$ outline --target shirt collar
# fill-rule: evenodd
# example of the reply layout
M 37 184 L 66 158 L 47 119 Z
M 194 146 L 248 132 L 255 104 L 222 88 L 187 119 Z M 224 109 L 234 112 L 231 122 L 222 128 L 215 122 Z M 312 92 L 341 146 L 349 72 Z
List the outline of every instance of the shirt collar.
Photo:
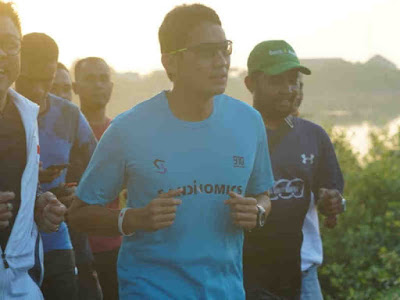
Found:
M 293 116 L 291 115 L 288 116 L 284 119 L 288 126 L 292 129 L 294 128 Z

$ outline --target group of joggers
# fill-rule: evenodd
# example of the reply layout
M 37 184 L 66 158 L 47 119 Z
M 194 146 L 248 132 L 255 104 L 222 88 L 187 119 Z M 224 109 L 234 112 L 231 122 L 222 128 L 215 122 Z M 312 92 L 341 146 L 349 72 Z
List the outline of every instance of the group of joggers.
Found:
M 19 17 L 11 3 L 0 3 L 0 299 L 270 299 L 323 299 L 316 268 L 322 263 L 322 244 L 319 229 L 319 213 L 325 217 L 325 226 L 334 227 L 345 206 L 343 177 L 330 138 L 320 126 L 299 117 L 299 107 L 303 98 L 303 75 L 311 75 L 311 70 L 301 65 L 294 49 L 284 40 L 261 41 L 249 54 L 244 84 L 253 97 L 253 107 L 224 93 L 227 83 L 233 42 L 227 39 L 219 17 L 213 9 L 200 4 L 178 5 L 166 15 L 159 29 L 161 60 L 172 87 L 137 105 L 112 120 L 106 116 L 106 108 L 112 93 L 111 69 L 100 57 L 87 57 L 74 64 L 74 82 L 67 68 L 58 62 L 59 50 L 55 40 L 43 33 L 32 33 L 22 36 Z M 73 92 L 79 97 L 80 108 L 71 102 Z

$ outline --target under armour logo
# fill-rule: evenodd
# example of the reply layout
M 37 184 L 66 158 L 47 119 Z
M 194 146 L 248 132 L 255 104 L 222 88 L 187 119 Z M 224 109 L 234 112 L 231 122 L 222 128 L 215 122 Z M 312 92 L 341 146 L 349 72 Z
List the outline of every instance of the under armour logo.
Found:
M 163 160 L 156 159 L 153 163 L 156 168 L 158 169 L 157 173 L 164 174 L 167 172 L 167 169 L 164 164 L 166 162 Z
M 314 160 L 314 154 L 312 154 L 308 157 L 307 158 L 306 154 L 302 154 L 301 156 L 303 165 L 304 164 L 307 164 L 308 161 L 310 164 L 313 164 Z

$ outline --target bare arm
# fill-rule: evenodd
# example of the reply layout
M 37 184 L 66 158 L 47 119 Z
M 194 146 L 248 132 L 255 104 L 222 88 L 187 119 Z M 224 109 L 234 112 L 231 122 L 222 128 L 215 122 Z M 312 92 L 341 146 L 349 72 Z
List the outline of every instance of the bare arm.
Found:
M 69 225 L 76 231 L 85 232 L 91 235 L 112 236 L 116 236 L 120 235 L 118 228 L 118 220 L 119 210 L 114 210 L 103 207 L 99 205 L 90 205 L 75 197 L 70 208 L 69 207 L 67 220 Z
M 181 200 L 173 198 L 182 194 L 182 190 L 174 190 L 160 195 L 154 199 L 146 206 L 142 208 L 130 208 L 125 215 L 123 225 L 123 231 L 128 234 L 137 230 L 154 231 L 167 227 L 173 224 L 178 206 L 181 202 Z M 112 236 L 120 235 L 118 227 L 118 219 L 120 211 L 110 209 L 97 205 L 89 205 L 76 197 L 73 202 L 68 215 L 68 222 L 73 229 L 93 235 Z
M 256 201 L 257 199 L 257 204 L 261 206 L 265 209 L 266 215 L 266 219 L 269 214 L 271 210 L 271 201 L 269 196 L 269 192 L 265 192 L 260 194 L 256 196 L 255 197 Z

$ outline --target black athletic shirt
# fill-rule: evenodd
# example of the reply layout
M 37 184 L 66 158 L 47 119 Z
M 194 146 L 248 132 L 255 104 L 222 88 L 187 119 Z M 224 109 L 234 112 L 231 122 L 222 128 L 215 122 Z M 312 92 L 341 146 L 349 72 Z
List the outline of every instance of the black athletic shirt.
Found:
M 275 294 L 291 299 L 297 299 L 301 285 L 301 259 L 300 254 L 303 237 L 302 232 L 303 222 L 308 209 L 312 192 L 317 198 L 319 188 L 337 189 L 342 192 L 344 183 L 342 174 L 330 139 L 325 131 L 319 126 L 303 119 L 293 117 L 291 121 L 292 128 L 288 130 L 272 151 L 271 160 L 275 182 L 275 186 L 270 192 L 272 210 L 266 221 L 264 228 L 246 234 L 244 246 L 244 279 L 247 287 L 256 288 L 263 288 Z M 280 133 L 280 127 L 276 130 L 267 130 L 269 140 L 273 139 L 275 135 Z

